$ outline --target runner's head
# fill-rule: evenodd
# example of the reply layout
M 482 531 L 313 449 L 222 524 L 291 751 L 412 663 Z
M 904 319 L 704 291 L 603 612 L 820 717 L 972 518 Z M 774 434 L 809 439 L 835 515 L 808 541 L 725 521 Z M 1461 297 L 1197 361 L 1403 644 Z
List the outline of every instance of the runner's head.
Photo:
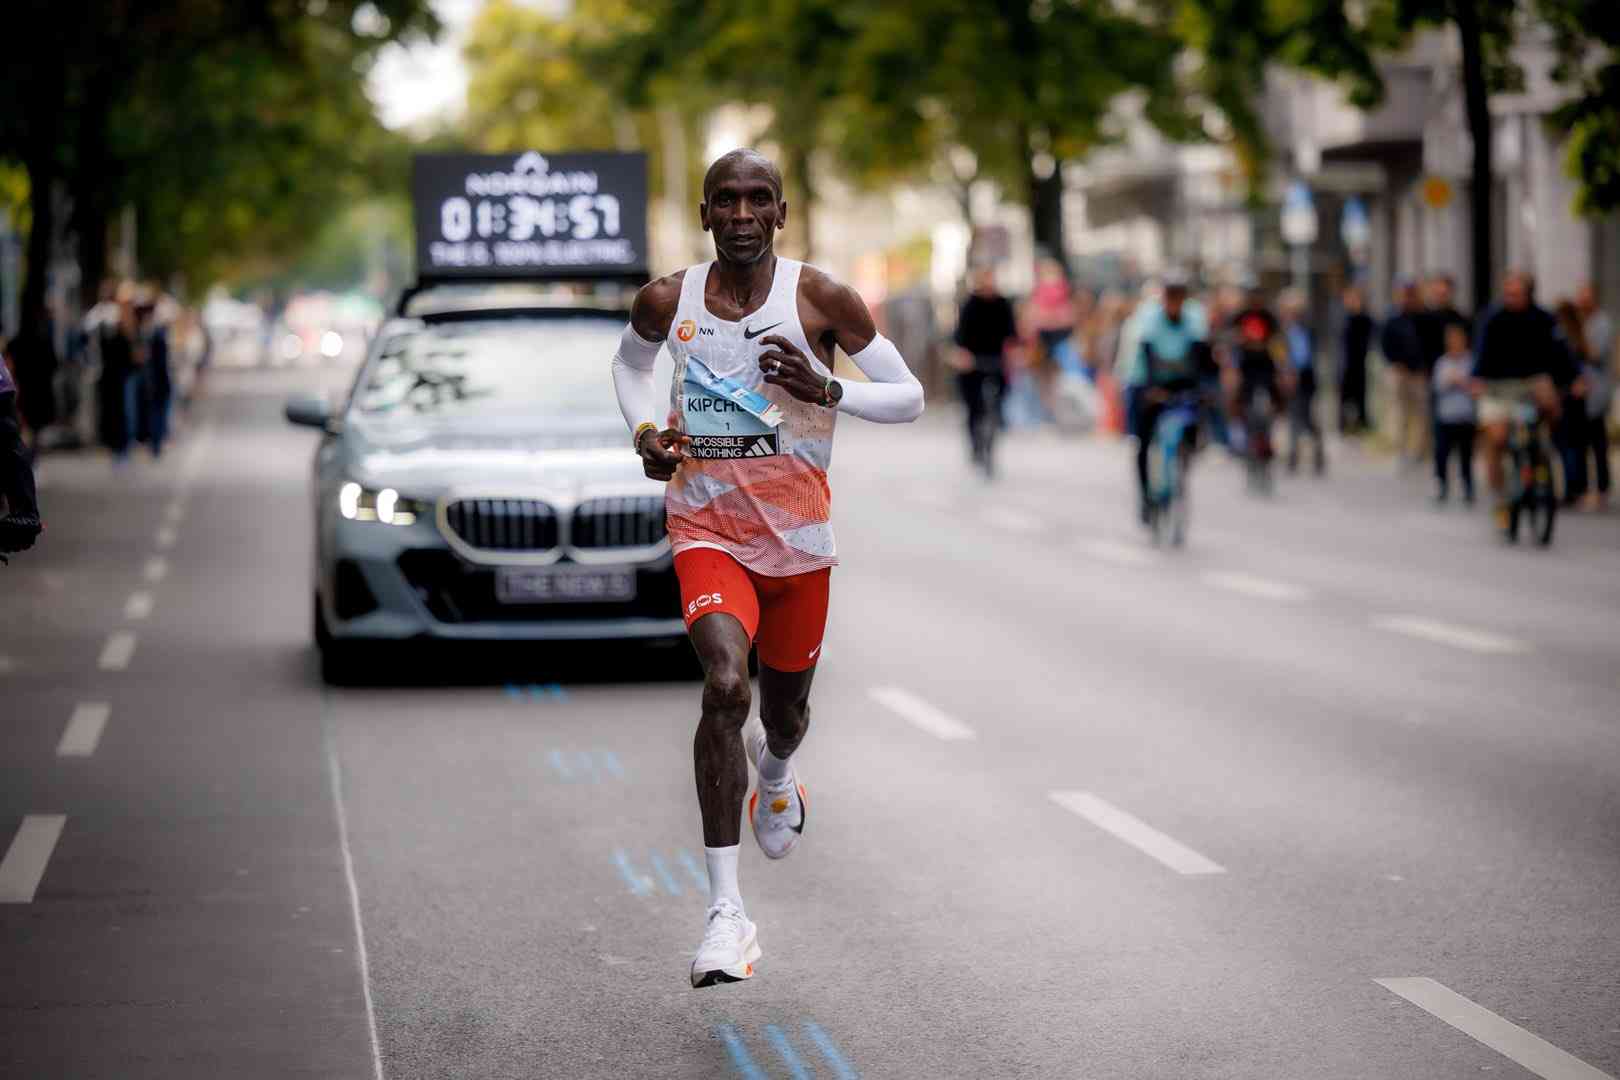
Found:
M 757 150 L 741 147 L 721 155 L 706 172 L 700 216 L 703 228 L 713 234 L 717 253 L 723 261 L 745 265 L 757 262 L 773 250 L 774 232 L 785 227 L 787 211 L 781 173 L 775 164 Z

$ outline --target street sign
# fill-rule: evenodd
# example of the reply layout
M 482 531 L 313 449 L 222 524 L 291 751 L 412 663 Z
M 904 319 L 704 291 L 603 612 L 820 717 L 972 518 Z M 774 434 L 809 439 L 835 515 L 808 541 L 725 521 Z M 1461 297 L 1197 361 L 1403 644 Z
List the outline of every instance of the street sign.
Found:
M 642 153 L 588 152 L 544 154 L 530 151 L 518 155 L 420 154 L 413 159 L 412 194 L 419 279 L 482 278 L 560 279 L 645 274 L 648 265 L 646 156 Z
M 1345 202 L 1341 211 L 1340 226 L 1340 237 L 1350 255 L 1352 262 L 1359 265 L 1367 260 L 1371 236 L 1371 227 L 1365 205 L 1359 197 L 1351 196 Z
M 1308 187 L 1303 181 L 1295 180 L 1289 186 L 1284 197 L 1281 216 L 1281 230 L 1284 241 L 1291 246 L 1308 246 L 1316 241 L 1318 230 L 1317 213 Z

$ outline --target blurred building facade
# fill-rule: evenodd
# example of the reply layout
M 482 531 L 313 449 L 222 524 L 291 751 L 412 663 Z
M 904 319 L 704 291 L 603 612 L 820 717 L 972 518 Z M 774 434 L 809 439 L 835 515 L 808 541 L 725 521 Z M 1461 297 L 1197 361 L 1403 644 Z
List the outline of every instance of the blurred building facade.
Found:
M 1253 272 L 1266 282 L 1288 276 L 1289 254 L 1278 227 L 1277 201 L 1286 182 L 1301 178 L 1314 196 L 1319 225 L 1307 265 L 1319 296 L 1355 275 L 1366 283 L 1376 304 L 1387 304 L 1390 281 L 1399 273 L 1451 272 L 1457 279 L 1460 301 L 1472 308 L 1469 155 L 1457 36 L 1450 28 L 1421 33 L 1406 52 L 1380 63 L 1387 94 L 1378 109 L 1354 109 L 1336 85 L 1291 72 L 1270 72 L 1264 116 L 1276 155 L 1273 179 L 1259 211 L 1247 207 L 1235 160 L 1220 147 L 1172 145 L 1127 110 L 1125 143 L 1066 170 L 1071 257 L 1079 266 L 1107 266 L 1110 259 L 1150 271 L 1170 261 L 1194 264 L 1219 277 Z M 1582 281 L 1594 281 L 1610 310 L 1620 310 L 1620 214 L 1589 220 L 1572 212 L 1576 185 L 1564 172 L 1564 144 L 1543 120 L 1564 97 L 1549 75 L 1554 59 L 1549 43 L 1528 32 L 1514 54 L 1527 76 L 1523 93 L 1493 95 L 1490 104 L 1494 125 L 1493 262 L 1497 275 L 1508 266 L 1533 271 L 1543 300 L 1567 295 Z M 1367 242 L 1355 259 L 1339 228 L 1344 205 L 1352 197 L 1365 211 Z

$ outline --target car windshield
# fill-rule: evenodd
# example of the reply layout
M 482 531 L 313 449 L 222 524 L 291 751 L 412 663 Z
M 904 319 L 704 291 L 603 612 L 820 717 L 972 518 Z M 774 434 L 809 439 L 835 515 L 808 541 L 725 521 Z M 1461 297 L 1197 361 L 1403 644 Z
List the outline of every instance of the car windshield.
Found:
M 505 318 L 434 323 L 390 334 L 356 392 L 353 407 L 363 414 L 400 416 L 607 415 L 617 414 L 609 365 L 624 323 L 599 316 L 550 318 Z

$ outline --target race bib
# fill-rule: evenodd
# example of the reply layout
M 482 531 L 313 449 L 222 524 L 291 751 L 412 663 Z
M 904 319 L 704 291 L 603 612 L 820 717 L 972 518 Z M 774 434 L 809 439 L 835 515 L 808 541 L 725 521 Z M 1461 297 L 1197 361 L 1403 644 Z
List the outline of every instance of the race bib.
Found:
M 729 378 L 716 375 L 697 358 L 687 357 L 682 388 L 682 408 L 683 430 L 692 440 L 684 453 L 698 459 L 737 459 L 776 455 L 781 452 L 778 428 L 784 419 L 780 409 L 762 395 Z

